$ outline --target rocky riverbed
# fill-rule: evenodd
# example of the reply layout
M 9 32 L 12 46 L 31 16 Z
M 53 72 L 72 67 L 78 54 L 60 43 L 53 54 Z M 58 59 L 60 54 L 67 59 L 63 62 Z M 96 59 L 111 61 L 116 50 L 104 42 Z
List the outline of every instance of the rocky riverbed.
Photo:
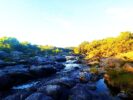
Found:
M 84 64 L 80 61 L 78 56 L 66 56 L 46 57 L 35 57 L 26 61 L 22 60 L 20 62 L 22 63 L 16 64 L 11 64 L 10 66 L 9 62 L 7 65 L 3 63 L 1 64 L 6 65 L 6 66 L 0 69 L 0 99 L 3 100 L 122 100 L 117 96 L 113 96 L 110 91 L 109 89 L 104 82 L 103 75 L 104 74 L 100 74 L 96 75 L 92 73 L 90 73 L 89 68 L 90 67 Z

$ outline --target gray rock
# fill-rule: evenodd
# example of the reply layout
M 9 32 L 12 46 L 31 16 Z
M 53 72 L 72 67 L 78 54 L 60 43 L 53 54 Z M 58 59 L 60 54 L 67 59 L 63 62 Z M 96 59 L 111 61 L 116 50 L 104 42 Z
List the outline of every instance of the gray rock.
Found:
M 45 57 L 36 56 L 29 59 L 29 64 L 34 64 L 39 65 L 44 63 L 47 62 L 48 59 Z
M 61 86 L 57 85 L 48 85 L 41 87 L 37 90 L 40 92 L 45 93 L 45 94 L 53 97 L 53 98 L 58 100 L 61 95 L 62 95 L 63 89 Z
M 83 62 L 80 60 L 75 60 L 74 63 L 81 64 Z
M 56 56 L 55 59 L 57 62 L 65 62 L 66 60 L 65 56 Z
M 30 95 L 30 96 L 25 99 L 26 100 L 53 100 L 51 97 L 47 96 L 46 95 L 42 93 L 37 92 Z
M 80 81 L 81 82 L 86 83 L 84 82 L 89 82 L 91 78 L 91 74 L 87 72 L 80 72 L 80 77 L 79 75 Z
M 70 90 L 72 91 L 71 92 L 69 96 L 69 100 L 114 100 L 109 94 L 102 92 L 104 93 L 100 93 L 93 90 L 94 87 L 95 89 L 95 85 L 93 84 L 78 84 Z
M 32 77 L 30 73 L 29 74 L 29 70 L 28 66 L 22 65 L 17 65 L 15 66 L 9 66 L 4 68 L 3 71 L 4 72 L 7 74 L 9 75 L 7 76 L 11 76 L 10 77 L 13 81 L 14 85 L 15 84 L 27 81 L 28 80 Z
M 101 77 L 102 79 L 101 75 L 98 75 L 91 73 L 90 78 L 91 81 L 95 82 L 99 80 Z
M 120 94 L 119 92 L 117 96 L 120 98 L 124 99 L 128 98 L 128 95 L 122 92 Z
M 56 79 L 49 81 L 44 84 L 49 85 L 57 85 L 64 86 L 68 88 L 72 88 L 76 83 L 74 79 L 66 77 L 61 78 L 57 79 Z
M 4 64 L 5 62 L 2 60 L 0 60 L 0 65 Z
M 13 83 L 12 84 L 13 81 L 9 75 L 6 74 L 8 73 L 6 73 L 1 70 L 0 71 L 0 90 L 4 90 L 9 88 L 12 87 Z
M 37 66 L 33 65 L 30 67 L 30 72 L 32 75 L 39 76 L 46 76 L 56 73 L 56 68 L 52 65 L 41 65 Z
M 66 59 L 69 60 L 75 60 L 76 58 L 76 56 L 66 56 Z
M 4 66 L 5 64 L 6 63 L 2 60 L 0 60 L 0 67 Z
M 10 57 L 9 56 L 9 54 L 4 51 L 0 51 L 0 58 L 2 59 Z
M 24 91 L 20 91 L 20 92 L 10 95 L 4 98 L 3 100 L 23 100 L 33 92 Z
M 91 94 L 90 94 L 89 90 L 85 89 L 87 88 L 81 84 L 77 84 L 76 86 L 71 89 L 71 94 L 69 96 L 69 100 L 92 100 Z
M 13 66 L 8 66 L 3 69 L 3 71 L 9 74 L 22 73 L 29 73 L 29 69 L 28 66 L 22 65 L 17 65 Z
M 17 63 L 12 61 L 6 61 L 0 60 L 0 67 L 2 68 L 8 66 L 13 66 L 17 65 Z
M 10 53 L 10 57 L 15 61 L 19 61 L 17 60 L 21 59 L 21 57 L 23 54 L 23 52 L 17 51 L 11 51 Z
M 55 63 L 54 66 L 57 70 L 57 71 L 61 71 L 60 70 L 65 68 L 65 66 L 63 64 L 59 63 Z
M 89 83 L 85 86 L 90 90 L 96 90 L 97 88 L 95 84 L 93 83 Z

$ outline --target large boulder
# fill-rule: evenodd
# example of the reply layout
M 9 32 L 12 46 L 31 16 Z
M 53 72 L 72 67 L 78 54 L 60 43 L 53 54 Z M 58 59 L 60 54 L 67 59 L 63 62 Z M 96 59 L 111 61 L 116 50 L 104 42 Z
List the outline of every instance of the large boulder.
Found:
M 98 74 L 91 73 L 90 77 L 90 81 L 95 82 L 102 78 L 102 75 L 101 74 L 97 75 Z
M 22 65 L 17 65 L 15 66 L 9 66 L 4 68 L 3 71 L 4 72 L 9 75 L 12 80 L 13 80 L 14 84 L 16 84 L 27 81 L 27 80 L 31 79 L 32 76 L 31 75 L 29 72 L 29 70 L 28 66 Z
M 126 93 L 120 92 L 122 93 L 118 93 L 117 96 L 123 100 L 124 99 L 128 100 L 126 99 L 128 99 L 128 95 Z
M 27 97 L 25 100 L 53 100 L 51 97 L 47 96 L 43 93 L 35 92 L 37 93 L 34 93 Z
M 81 84 L 77 84 L 76 86 L 71 89 L 71 94 L 70 92 L 69 100 L 92 100 L 92 99 L 91 95 L 89 91 L 85 86 Z
M 56 73 L 56 68 L 52 65 L 41 65 L 37 66 L 33 65 L 30 67 L 30 72 L 32 75 L 39 76 L 48 76 L 52 74 Z
M 70 92 L 71 92 L 69 96 L 69 100 L 114 100 L 109 94 L 102 92 L 104 93 L 100 93 L 95 91 L 96 87 L 95 84 L 77 84 L 76 86 L 72 88 Z
M 32 78 L 30 77 L 32 77 L 29 73 L 28 67 L 24 65 L 18 65 L 14 66 L 9 66 L 4 68 L 0 70 L 0 90 L 7 89 L 11 88 L 13 85 L 24 82 L 30 79 Z
M 32 92 L 26 91 L 21 91 L 19 92 L 18 92 L 14 94 L 8 96 L 1 100 L 23 100 L 27 97 L 32 94 Z
M 4 51 L 0 51 L 0 58 L 3 59 L 10 57 L 9 56 L 9 54 L 8 53 Z
M 13 83 L 13 81 L 9 75 L 1 70 L 0 71 L 0 92 L 1 90 L 10 89 L 8 88 L 12 87 Z
M 66 59 L 69 60 L 77 60 L 77 57 L 75 56 L 66 56 Z
M 71 87 L 75 86 L 76 82 L 73 78 L 65 77 L 61 77 L 63 78 L 59 78 L 57 79 L 51 80 L 45 83 L 47 85 L 58 85 L 63 86 L 67 88 L 73 88 Z
M 17 65 L 13 66 L 8 66 L 3 69 L 3 71 L 7 72 L 8 74 L 21 73 L 29 73 L 29 66 L 23 65 Z
M 25 64 L 25 65 L 29 64 L 29 61 L 26 59 L 21 59 L 17 61 L 17 64 Z
M 64 56 L 56 56 L 55 59 L 57 62 L 65 62 L 66 61 L 66 57 Z
M 55 100 L 59 100 L 63 92 L 64 90 L 65 92 L 64 88 L 59 85 L 48 85 L 41 87 L 37 90 L 40 92 L 44 93 L 49 96 L 53 97 Z
M 34 56 L 36 57 L 31 57 L 29 60 L 29 64 L 32 64 L 39 65 L 44 63 L 47 62 L 48 59 L 46 57 Z
M 23 52 L 17 51 L 11 51 L 10 54 L 10 58 L 11 56 L 12 60 L 16 61 L 20 60 L 22 55 L 23 55 Z
M 12 61 L 6 61 L 0 60 L 0 67 L 3 68 L 1 67 L 12 66 L 17 65 L 17 63 Z
M 80 82 L 89 82 L 91 78 L 91 74 L 87 72 L 80 72 L 80 77 L 79 75 Z
M 133 63 L 125 63 L 123 67 L 124 70 L 128 72 L 133 72 Z
M 7 62 L 3 65 L 6 65 L 3 67 L 8 66 L 13 66 L 17 65 L 17 62 L 9 61 L 11 62 Z
M 5 64 L 6 63 L 2 60 L 0 60 L 0 66 L 4 66 Z
M 52 65 L 55 67 L 57 71 L 61 71 L 60 70 L 65 68 L 65 65 L 64 65 L 60 63 L 56 63 Z
M 73 63 L 81 64 L 82 62 L 82 60 L 75 60 Z
M 99 62 L 100 67 L 104 67 L 115 68 L 119 68 L 123 66 L 125 62 L 122 60 L 117 58 L 109 57 L 110 58 L 106 58 L 100 59 L 100 64 Z

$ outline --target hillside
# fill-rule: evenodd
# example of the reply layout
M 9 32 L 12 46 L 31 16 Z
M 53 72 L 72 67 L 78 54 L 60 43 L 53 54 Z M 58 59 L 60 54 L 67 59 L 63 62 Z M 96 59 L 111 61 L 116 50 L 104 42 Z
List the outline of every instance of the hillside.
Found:
M 122 98 L 126 98 L 127 96 L 127 95 L 132 98 L 127 98 L 129 99 L 133 98 L 133 59 L 133 33 L 129 32 L 121 32 L 119 36 L 117 37 L 110 38 L 106 38 L 101 40 L 96 40 L 91 42 L 87 42 L 87 41 L 80 44 L 78 47 L 74 48 L 74 52 L 77 54 L 83 55 L 85 58 L 86 63 L 91 66 L 92 66 L 91 71 L 96 74 L 100 73 L 101 71 L 101 70 L 105 72 L 104 76 L 105 80 L 109 87 L 119 90 L 123 96 Z

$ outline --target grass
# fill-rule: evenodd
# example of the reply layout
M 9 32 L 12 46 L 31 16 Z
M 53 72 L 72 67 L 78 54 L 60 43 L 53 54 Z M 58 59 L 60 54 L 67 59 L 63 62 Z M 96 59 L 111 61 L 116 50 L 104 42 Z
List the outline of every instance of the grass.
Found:
M 91 67 L 90 70 L 91 73 L 98 74 L 98 69 L 95 67 Z
M 127 72 L 122 69 L 121 70 L 117 71 L 119 70 L 108 70 L 107 73 L 109 76 L 109 80 L 108 81 L 109 85 L 113 86 L 111 87 L 116 87 L 120 89 L 122 91 L 123 91 L 128 94 L 133 96 L 133 73 Z

